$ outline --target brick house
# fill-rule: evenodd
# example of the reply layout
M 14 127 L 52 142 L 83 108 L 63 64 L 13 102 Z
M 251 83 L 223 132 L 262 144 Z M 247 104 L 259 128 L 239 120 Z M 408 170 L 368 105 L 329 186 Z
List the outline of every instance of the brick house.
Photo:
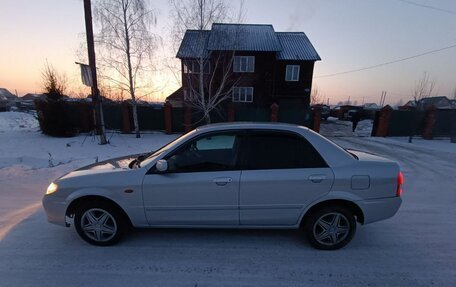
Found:
M 304 32 L 275 32 L 272 25 L 244 24 L 213 24 L 211 30 L 187 30 L 178 51 L 177 56 L 181 61 L 182 86 L 166 99 L 174 106 L 182 106 L 189 96 L 198 86 L 201 67 L 203 68 L 203 76 L 208 85 L 207 89 L 217 87 L 225 80 L 224 91 L 227 95 L 223 103 L 232 102 L 236 105 L 256 107 L 269 107 L 272 103 L 276 103 L 281 107 L 301 107 L 305 109 L 309 108 L 312 85 L 314 62 L 321 59 Z M 230 74 L 224 80 L 227 70 Z M 200 63 L 204 60 L 204 65 Z

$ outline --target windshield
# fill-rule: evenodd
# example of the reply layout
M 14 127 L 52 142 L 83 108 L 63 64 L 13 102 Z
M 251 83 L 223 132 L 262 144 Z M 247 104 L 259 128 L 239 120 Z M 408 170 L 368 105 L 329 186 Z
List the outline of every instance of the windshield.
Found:
M 140 166 L 145 166 L 155 160 L 158 156 L 167 151 L 173 147 L 176 146 L 185 141 L 189 138 L 194 134 L 196 130 L 192 130 L 192 131 L 177 138 L 159 149 L 149 155 L 145 158 L 139 161 Z

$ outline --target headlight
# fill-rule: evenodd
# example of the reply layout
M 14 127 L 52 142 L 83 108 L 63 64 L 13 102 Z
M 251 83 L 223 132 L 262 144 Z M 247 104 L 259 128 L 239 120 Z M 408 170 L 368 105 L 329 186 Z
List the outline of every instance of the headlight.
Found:
M 53 193 L 57 191 L 58 187 L 58 185 L 52 182 L 48 187 L 46 191 L 46 195 L 52 194 Z

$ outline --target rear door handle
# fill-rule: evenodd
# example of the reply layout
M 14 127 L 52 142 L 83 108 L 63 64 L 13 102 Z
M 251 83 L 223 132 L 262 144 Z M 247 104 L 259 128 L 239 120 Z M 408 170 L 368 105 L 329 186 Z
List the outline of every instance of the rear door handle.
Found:
M 227 184 L 232 182 L 232 178 L 226 177 L 221 177 L 219 178 L 215 178 L 214 177 L 213 182 L 216 184 L 220 186 L 223 186 L 227 185 Z
M 319 183 L 326 179 L 326 176 L 324 175 L 310 175 L 308 179 L 314 183 Z

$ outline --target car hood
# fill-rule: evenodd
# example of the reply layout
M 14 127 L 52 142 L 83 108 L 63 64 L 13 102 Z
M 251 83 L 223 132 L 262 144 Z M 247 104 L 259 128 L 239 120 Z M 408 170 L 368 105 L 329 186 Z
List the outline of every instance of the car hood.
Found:
M 115 179 L 120 175 L 118 173 L 133 172 L 137 169 L 130 169 L 129 165 L 134 159 L 141 154 L 137 154 L 135 155 L 131 155 L 120 157 L 114 158 L 89 165 L 80 168 L 75 170 L 68 173 L 56 180 L 56 183 L 60 184 L 64 184 L 66 186 L 81 186 L 85 185 L 92 186 L 97 186 L 101 182 L 108 182 L 113 181 L 113 175 Z
M 75 170 L 76 171 L 84 171 L 93 170 L 91 171 L 100 170 L 107 170 L 124 169 L 128 169 L 131 162 L 141 154 L 136 154 L 134 155 L 129 155 L 110 159 L 103 161 L 97 162 L 80 168 Z

